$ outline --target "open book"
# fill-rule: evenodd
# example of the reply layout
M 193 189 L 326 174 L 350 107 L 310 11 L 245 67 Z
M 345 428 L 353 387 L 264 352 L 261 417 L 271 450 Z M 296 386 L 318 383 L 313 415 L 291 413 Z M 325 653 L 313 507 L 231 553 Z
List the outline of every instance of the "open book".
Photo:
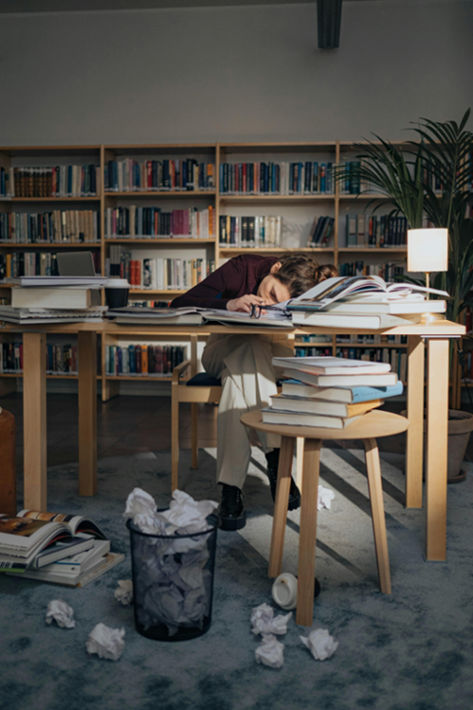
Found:
M 355 309 L 357 301 L 376 300 L 384 302 L 401 299 L 417 300 L 422 301 L 427 293 L 446 297 L 450 296 L 446 291 L 430 288 L 407 282 L 386 282 L 380 276 L 374 276 L 336 277 L 326 279 L 304 293 L 278 305 L 291 311 L 300 310 L 318 310 L 329 308 L 332 303 L 340 299 L 346 300 L 350 299 Z
M 22 510 L 14 517 L 0 516 L 0 571 L 10 570 L 21 571 L 29 567 L 38 568 L 47 565 L 56 560 L 62 559 L 92 547 L 94 538 L 105 539 L 105 535 L 95 523 L 81 516 L 77 516 L 44 512 Z

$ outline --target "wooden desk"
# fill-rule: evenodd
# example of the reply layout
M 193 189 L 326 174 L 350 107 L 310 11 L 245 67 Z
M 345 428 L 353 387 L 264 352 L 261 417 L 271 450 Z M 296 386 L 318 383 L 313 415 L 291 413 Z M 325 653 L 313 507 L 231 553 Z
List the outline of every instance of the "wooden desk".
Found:
M 459 337 L 465 333 L 464 326 L 447 321 L 440 321 L 431 325 L 409 324 L 381 331 L 362 331 L 366 333 L 408 336 L 408 369 L 407 412 L 409 421 L 406 455 L 406 507 L 422 508 L 423 430 L 424 396 L 424 355 L 427 348 L 427 374 L 426 401 L 427 423 L 426 508 L 426 560 L 446 560 L 447 449 L 448 417 L 449 339 Z M 117 325 L 112 322 L 99 323 L 65 324 L 23 327 L 6 325 L 0 332 L 22 332 L 24 369 L 24 457 L 25 506 L 40 509 L 46 509 L 47 470 L 46 465 L 46 401 L 45 350 L 47 333 L 77 333 L 79 340 L 79 494 L 94 495 L 96 488 L 96 334 L 135 335 L 139 338 L 155 335 L 183 335 L 203 330 L 184 326 L 149 326 Z M 360 334 L 360 330 L 305 327 L 277 329 L 277 333 L 291 335 L 324 334 Z M 268 334 L 268 328 L 256 325 L 230 327 L 214 325 L 204 327 L 207 333 Z

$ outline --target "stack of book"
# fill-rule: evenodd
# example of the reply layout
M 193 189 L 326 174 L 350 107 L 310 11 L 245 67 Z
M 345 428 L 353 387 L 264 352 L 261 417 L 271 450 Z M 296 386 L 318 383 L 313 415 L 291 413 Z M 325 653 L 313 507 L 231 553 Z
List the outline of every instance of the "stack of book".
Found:
M 22 324 L 31 324 L 48 322 L 55 323 L 82 321 L 90 321 L 95 322 L 101 319 L 106 308 L 101 305 L 101 293 L 99 289 L 106 284 L 106 279 L 100 276 L 81 277 L 45 276 L 24 276 L 17 279 L 10 279 L 12 286 L 11 297 L 11 305 L 0 306 L 0 320 Z
M 271 406 L 262 410 L 262 418 L 264 423 L 321 427 L 342 429 L 366 413 L 382 405 L 386 398 L 400 395 L 403 390 L 402 382 L 398 380 L 397 375 L 390 371 L 390 364 L 363 360 L 324 356 L 320 357 L 273 357 L 273 365 L 282 369 L 282 375 L 287 378 L 282 383 L 281 393 L 271 397 Z
M 0 571 L 20 577 L 24 577 L 71 586 L 81 586 L 99 576 L 122 560 L 124 555 L 110 552 L 110 542 L 100 528 L 90 520 L 78 515 L 72 515 L 26 510 L 22 510 L 14 517 L 0 515 Z
M 374 275 L 365 277 L 332 277 L 321 282 L 305 293 L 288 301 L 283 305 L 290 312 L 294 325 L 310 325 L 367 329 L 376 329 L 387 328 L 406 324 L 406 320 L 412 318 L 417 319 L 421 314 L 445 313 L 447 292 L 422 286 L 414 283 L 386 282 L 380 277 Z M 427 298 L 432 295 L 444 297 L 441 299 Z

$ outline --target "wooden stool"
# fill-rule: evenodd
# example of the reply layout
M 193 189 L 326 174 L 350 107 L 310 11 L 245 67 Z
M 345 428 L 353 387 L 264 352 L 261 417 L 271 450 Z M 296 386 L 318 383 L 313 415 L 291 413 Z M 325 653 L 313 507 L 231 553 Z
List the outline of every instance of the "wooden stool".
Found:
M 377 438 L 398 434 L 406 430 L 409 421 L 404 417 L 388 412 L 375 410 L 364 415 L 343 429 L 335 429 L 267 424 L 263 423 L 260 411 L 254 411 L 243 414 L 240 419 L 244 425 L 268 433 L 281 435 L 281 444 L 268 573 L 269 578 L 280 574 L 281 568 L 294 447 L 294 442 L 299 437 L 303 439 L 302 477 L 296 622 L 309 627 L 313 620 L 317 507 L 320 459 L 320 451 L 323 440 L 338 440 L 361 439 L 365 447 L 368 484 L 380 588 L 383 593 L 390 594 L 391 586 L 381 476 Z

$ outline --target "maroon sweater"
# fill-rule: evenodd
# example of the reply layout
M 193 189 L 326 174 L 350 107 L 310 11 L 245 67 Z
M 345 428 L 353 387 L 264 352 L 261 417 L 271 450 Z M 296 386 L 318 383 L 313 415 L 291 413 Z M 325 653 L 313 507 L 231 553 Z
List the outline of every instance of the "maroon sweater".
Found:
M 228 301 L 249 293 L 256 294 L 262 279 L 269 273 L 272 266 L 277 261 L 277 257 L 246 254 L 234 257 L 208 276 L 207 278 L 184 294 L 175 298 L 171 303 L 171 307 L 197 306 L 207 308 L 213 308 L 226 309 Z

